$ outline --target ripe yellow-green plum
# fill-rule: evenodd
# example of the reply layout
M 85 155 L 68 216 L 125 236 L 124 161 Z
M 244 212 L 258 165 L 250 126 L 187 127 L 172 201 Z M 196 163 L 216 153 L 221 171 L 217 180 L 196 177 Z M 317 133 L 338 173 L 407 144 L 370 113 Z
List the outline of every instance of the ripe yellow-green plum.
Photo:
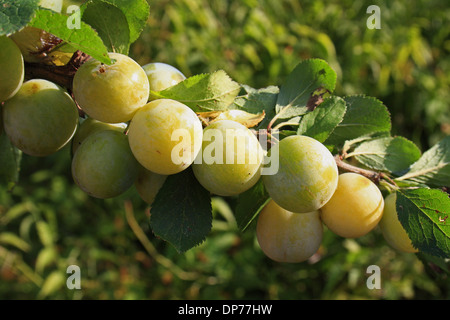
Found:
M 62 148 L 71 140 L 76 130 L 79 118 L 78 110 L 73 100 L 66 90 L 49 81 L 41 79 L 33 79 L 24 83 L 15 96 L 5 102 L 3 108 L 3 116 L 4 128 L 6 133 L 14 145 L 25 153 L 32 156 L 46 156 L 54 153 Z
M 74 154 L 85 138 L 94 133 L 103 130 L 113 130 L 121 132 L 125 131 L 127 127 L 127 123 L 121 123 L 113 124 L 101 122 L 89 117 L 88 117 L 82 121 L 77 130 L 72 140 L 72 154 Z
M 294 135 L 283 139 L 269 150 L 269 155 L 273 154 L 275 148 L 278 153 L 279 165 L 278 172 L 272 175 L 263 175 L 263 181 L 264 185 L 271 198 L 279 205 L 287 210 L 298 213 L 303 213 L 317 210 L 329 201 L 336 189 L 338 181 L 338 169 L 335 161 L 330 151 L 320 142 L 310 137 L 298 135 Z
M 273 260 L 278 262 L 297 263 L 305 261 L 317 252 L 322 242 L 323 236 L 323 226 L 319 216 L 319 212 L 315 211 L 307 213 L 294 213 L 282 208 L 271 199 L 268 204 L 261 211 L 257 219 L 256 233 L 258 242 L 264 254 Z
M 167 175 L 160 175 L 150 171 L 142 167 L 141 168 L 137 179 L 135 182 L 135 186 L 137 191 L 140 196 L 147 204 L 151 205 L 153 202 L 157 194 L 163 185 L 167 178 Z
M 254 186 L 261 176 L 261 168 L 264 155 L 261 145 L 256 137 L 247 127 L 233 120 L 219 120 L 208 125 L 204 130 L 203 135 L 202 150 L 198 155 L 193 165 L 193 171 L 197 179 L 202 186 L 213 194 L 221 196 L 233 196 L 244 192 Z
M 157 92 L 161 91 L 173 86 L 186 79 L 185 75 L 181 71 L 174 67 L 168 64 L 159 62 L 155 62 L 146 64 L 142 67 L 147 75 L 149 80 L 151 90 Z
M 20 50 L 14 42 L 9 38 L 5 36 L 0 36 L 0 84 L 0 102 L 7 100 L 17 93 L 24 81 L 24 64 L 23 57 Z
M 398 218 L 398 214 L 396 208 L 396 201 L 397 197 L 396 193 L 390 193 L 385 199 L 384 209 L 382 217 L 379 223 L 379 227 L 381 231 L 384 238 L 389 245 L 401 252 L 414 253 L 419 251 L 413 246 L 411 241 L 407 233 L 401 224 Z
M 63 0 L 40 0 L 39 5 L 39 6 L 52 10 L 56 12 L 61 13 L 63 5 Z
M 182 171 L 191 165 L 200 150 L 203 132 L 202 124 L 195 112 L 187 106 L 177 101 L 169 99 L 159 99 L 150 102 L 138 110 L 130 123 L 128 131 L 129 140 L 131 149 L 136 158 L 143 167 L 157 174 L 166 175 L 174 174 Z
M 371 180 L 359 174 L 349 172 L 340 174 L 337 188 L 331 199 L 320 209 L 322 222 L 334 233 L 345 238 L 357 238 L 365 235 L 375 228 L 382 217 L 384 206 L 384 200 L 380 190 Z
M 129 189 L 134 183 L 138 175 L 140 166 L 134 157 L 130 149 L 127 136 L 123 133 L 112 130 L 104 130 L 92 134 L 87 137 L 79 147 L 72 160 L 72 175 L 75 182 L 82 190 L 91 196 L 96 198 L 105 199 L 115 197 L 120 195 Z
M 73 80 L 73 92 L 75 99 L 86 114 L 90 117 L 102 122 L 111 123 L 118 123 L 130 121 L 138 109 L 144 106 L 148 100 L 150 87 L 147 76 L 141 66 L 131 58 L 125 55 L 117 53 L 109 53 L 109 57 L 114 60 L 113 64 L 109 65 L 104 64 L 97 60 L 92 58 L 82 65 L 77 71 Z

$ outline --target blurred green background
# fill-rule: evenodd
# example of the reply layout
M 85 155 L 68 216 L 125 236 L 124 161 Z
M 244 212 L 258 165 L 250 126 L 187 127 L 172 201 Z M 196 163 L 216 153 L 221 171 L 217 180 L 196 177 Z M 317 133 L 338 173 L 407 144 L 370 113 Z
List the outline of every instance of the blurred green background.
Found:
M 417 255 L 400 253 L 387 246 L 378 229 L 357 240 L 344 240 L 325 230 L 323 246 L 310 261 L 300 264 L 278 264 L 266 258 L 257 245 L 253 227 L 243 233 L 238 232 L 229 204 L 220 197 L 213 200 L 214 215 L 213 228 L 205 243 L 181 255 L 169 245 L 154 237 L 148 227 L 148 208 L 139 198 L 134 188 L 119 198 L 106 200 L 91 199 L 75 186 L 70 175 L 70 150 L 66 148 L 52 156 L 43 159 L 24 156 L 19 185 L 11 193 L 0 187 L 0 299 L 450 299 L 450 280 L 426 267 Z M 283 0 L 274 1 L 238 0 L 154 0 L 150 2 L 151 16 L 141 37 L 132 47 L 130 55 L 141 64 L 156 61 L 173 64 L 187 76 L 223 69 L 236 81 L 257 88 L 281 84 L 291 70 L 303 59 L 315 57 L 327 60 L 338 74 L 337 96 L 360 93 L 376 97 L 385 103 L 392 115 L 394 133 L 409 138 L 424 151 L 450 132 L 449 82 L 450 78 L 450 7 L 447 0 L 397 2 L 391 1 L 305 1 Z M 68 265 L 78 265 L 81 270 L 81 290 L 69 290 L 66 286 Z M 366 11 L 370 4 L 379 4 L 381 11 L 381 29 L 367 29 L 366 22 L 370 15 Z M 381 268 L 381 289 L 367 289 L 366 282 L 369 276 L 366 271 L 371 264 Z

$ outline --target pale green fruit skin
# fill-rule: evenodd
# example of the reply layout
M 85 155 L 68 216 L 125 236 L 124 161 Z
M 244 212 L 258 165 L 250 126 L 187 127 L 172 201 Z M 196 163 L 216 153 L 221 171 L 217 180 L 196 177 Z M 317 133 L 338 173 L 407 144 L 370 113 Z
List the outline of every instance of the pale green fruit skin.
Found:
M 72 140 L 72 154 L 74 154 L 83 141 L 90 135 L 96 132 L 104 130 L 113 130 L 121 132 L 125 132 L 127 125 L 126 123 L 121 123 L 113 124 L 101 122 L 92 118 L 88 117 L 79 125 L 74 136 Z
M 279 169 L 277 173 L 273 175 L 263 175 L 263 181 L 264 185 L 271 198 L 279 205 L 289 211 L 299 213 L 311 212 L 317 210 L 329 201 L 337 187 L 338 179 L 338 169 L 332 154 L 325 146 L 315 139 L 306 136 L 294 135 L 283 139 L 268 152 L 273 153 L 273 148 L 277 148 L 279 153 Z
M 104 130 L 92 134 L 87 137 L 79 147 L 72 160 L 72 175 L 75 182 L 83 191 L 93 197 L 103 199 L 112 198 L 120 195 L 129 189 L 134 183 L 139 172 L 139 165 L 133 156 L 129 147 L 127 136 L 123 133 L 111 130 Z
M 54 11 L 60 13 L 61 13 L 63 5 L 63 0 L 41 0 L 39 3 L 40 6 Z
M 137 191 L 140 196 L 147 204 L 151 205 L 154 201 L 157 194 L 163 185 L 167 178 L 167 175 L 160 175 L 145 169 L 146 168 L 141 168 L 140 172 L 136 181 L 135 182 L 135 186 Z
M 261 145 L 255 135 L 245 126 L 235 121 L 229 120 L 221 120 L 212 123 L 204 129 L 202 147 L 202 151 L 197 157 L 193 165 L 193 171 L 197 179 L 203 187 L 213 194 L 221 196 L 233 196 L 244 192 L 253 187 L 260 178 L 261 174 L 261 168 L 264 155 Z M 238 146 L 238 139 L 246 139 L 245 146 L 229 153 L 226 146 L 234 141 L 235 146 Z M 210 155 L 214 157 L 217 153 L 212 154 L 213 149 L 218 150 L 222 150 L 223 157 L 216 159 L 208 159 Z M 217 132 L 222 138 L 221 140 L 216 140 L 208 135 L 213 132 Z M 227 161 L 227 157 L 232 160 Z M 227 129 L 229 134 L 227 137 Z M 238 160 L 240 156 L 242 160 Z
M 143 68 L 149 80 L 151 90 L 157 92 L 161 91 L 173 86 L 186 79 L 185 75 L 179 70 L 171 65 L 159 62 L 147 63 Z
M 268 204 L 263 208 L 258 217 L 256 230 L 257 240 L 264 254 L 273 260 L 278 262 L 295 263 L 304 262 L 317 252 L 322 242 L 323 236 L 323 226 L 319 216 L 319 212 L 315 211 L 307 213 L 294 213 L 286 210 L 277 205 L 272 199 Z
M 384 200 L 380 190 L 370 179 L 358 174 L 349 172 L 340 174 L 339 179 L 338 186 L 333 196 L 320 210 L 323 223 L 334 233 L 345 238 L 358 238 L 365 235 L 375 228 L 382 217 L 384 206 Z
M 4 36 L 0 36 L 0 84 L 0 102 L 8 100 L 17 93 L 24 81 L 24 61 L 20 50 L 14 42 L 9 38 Z
M 414 253 L 418 252 L 418 249 L 414 248 L 410 239 L 407 233 L 401 224 L 398 218 L 398 214 L 396 210 L 396 200 L 397 196 L 396 193 L 390 193 L 385 199 L 384 209 L 382 217 L 379 223 L 379 227 L 381 231 L 384 238 L 388 244 L 397 250 L 403 252 L 410 253 Z
M 11 38 L 16 44 L 19 48 L 23 56 L 24 61 L 32 63 L 36 63 L 43 62 L 45 57 L 45 53 L 49 47 L 59 44 L 62 40 L 55 36 L 41 29 L 33 27 L 27 26 L 11 35 Z
M 3 119 L 5 131 L 13 144 L 25 153 L 32 156 L 46 156 L 55 153 L 66 145 L 72 138 L 75 133 L 79 119 L 78 110 L 75 103 L 66 90 L 49 81 L 40 79 L 35 79 L 25 82 L 15 96 L 4 103 L 3 110 Z
M 79 68 L 74 77 L 73 82 L 73 92 L 75 99 L 86 114 L 90 117 L 102 122 L 111 123 L 118 123 L 130 121 L 138 109 L 147 103 L 150 88 L 147 76 L 141 66 L 131 58 L 125 55 L 117 53 L 109 53 L 109 58 L 117 60 L 111 65 L 102 64 L 99 60 L 90 59 Z
M 131 149 L 136 158 L 143 167 L 153 172 L 163 175 L 168 175 L 175 174 L 184 170 L 191 165 L 200 149 L 201 145 L 203 130 L 201 122 L 193 110 L 178 101 L 167 99 L 161 99 L 150 102 L 136 112 L 129 126 L 128 134 Z M 184 150 L 179 158 L 174 161 L 172 154 L 173 150 Z M 185 133 L 186 138 L 181 141 L 175 136 L 176 132 L 180 132 Z

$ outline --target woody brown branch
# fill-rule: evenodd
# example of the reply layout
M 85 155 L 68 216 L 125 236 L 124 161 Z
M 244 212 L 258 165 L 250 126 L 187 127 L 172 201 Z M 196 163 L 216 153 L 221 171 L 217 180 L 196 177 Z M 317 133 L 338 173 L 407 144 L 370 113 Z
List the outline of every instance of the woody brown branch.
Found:
M 76 72 L 80 66 L 90 58 L 90 56 L 80 51 L 76 51 L 73 55 L 70 60 L 66 65 L 62 66 L 47 65 L 40 63 L 25 63 L 25 70 L 27 79 L 43 79 L 51 81 L 65 88 L 71 92 L 72 88 L 73 78 Z

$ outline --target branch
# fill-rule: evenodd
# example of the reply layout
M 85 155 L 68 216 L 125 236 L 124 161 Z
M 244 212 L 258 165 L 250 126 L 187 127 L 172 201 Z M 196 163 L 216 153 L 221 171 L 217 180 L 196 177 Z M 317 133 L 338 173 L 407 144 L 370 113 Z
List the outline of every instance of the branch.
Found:
M 357 173 L 369 179 L 378 184 L 380 181 L 382 177 L 382 173 L 369 170 L 360 168 L 349 164 L 343 161 L 340 155 L 339 154 L 334 157 L 334 158 L 338 167 L 339 168 L 345 171 L 350 172 Z
M 80 66 L 90 58 L 90 56 L 80 51 L 76 51 L 73 55 L 70 60 L 66 65 L 62 66 L 47 65 L 40 63 L 25 63 L 26 77 L 28 79 L 45 79 L 53 82 L 65 88 L 69 91 L 72 91 L 73 78 L 76 72 Z
M 369 179 L 378 185 L 379 185 L 382 179 L 386 180 L 388 181 L 384 181 L 384 186 L 394 190 L 398 188 L 397 184 L 386 174 L 382 172 L 378 172 L 370 170 L 360 168 L 349 164 L 343 161 L 341 155 L 337 154 L 334 158 L 339 169 L 343 170 L 347 172 L 351 172 L 359 174 Z

